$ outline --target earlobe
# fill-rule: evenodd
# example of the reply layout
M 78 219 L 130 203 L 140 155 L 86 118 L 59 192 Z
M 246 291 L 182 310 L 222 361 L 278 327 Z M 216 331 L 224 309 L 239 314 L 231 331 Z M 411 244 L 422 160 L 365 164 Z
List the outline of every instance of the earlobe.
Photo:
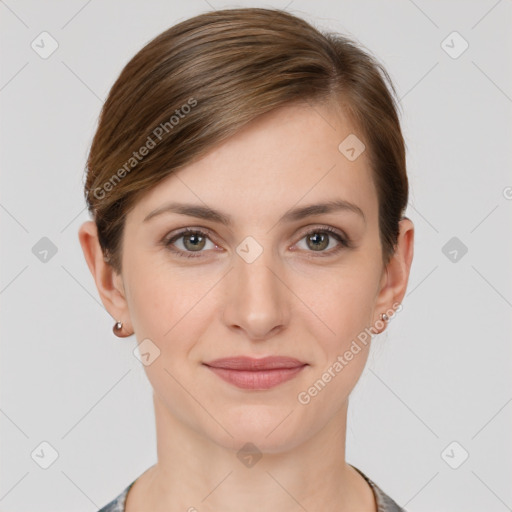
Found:
M 122 321 L 123 325 L 123 332 L 129 330 L 129 314 L 127 302 L 122 284 L 122 279 L 115 272 L 111 265 L 106 262 L 99 242 L 96 225 L 94 221 L 86 221 L 79 229 L 78 236 L 86 262 L 95 282 L 98 291 L 103 304 L 112 317 L 117 321 Z

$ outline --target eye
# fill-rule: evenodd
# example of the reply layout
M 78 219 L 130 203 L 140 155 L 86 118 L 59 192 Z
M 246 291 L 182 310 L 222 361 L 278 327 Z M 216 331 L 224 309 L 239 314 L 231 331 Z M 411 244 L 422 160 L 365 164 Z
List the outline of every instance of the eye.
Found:
M 214 249 L 219 247 L 210 240 L 208 231 L 192 228 L 187 228 L 162 241 L 164 245 L 172 252 L 180 257 L 192 258 L 201 257 L 204 249 Z M 336 254 L 344 248 L 350 248 L 351 244 L 350 240 L 335 229 L 328 226 L 314 228 L 308 231 L 303 235 L 299 242 L 306 239 L 306 252 L 320 253 L 313 256 L 327 256 Z M 331 239 L 335 239 L 339 244 L 327 252 L 325 249 L 330 246 Z M 207 247 L 208 241 L 212 246 Z
M 318 256 L 327 256 L 335 254 L 342 250 L 342 249 L 351 247 L 349 239 L 333 228 L 327 226 L 323 227 L 318 227 L 310 230 L 304 234 L 300 241 L 305 240 L 306 247 L 306 251 L 315 253 L 322 253 Z M 332 249 L 327 251 L 325 250 L 331 245 L 330 242 L 333 237 L 339 244 Z
M 170 238 L 164 241 L 164 245 L 170 250 L 178 256 L 183 257 L 192 258 L 201 256 L 202 249 L 204 249 L 207 244 L 207 240 L 215 249 L 216 245 L 209 239 L 207 232 L 197 229 L 188 228 L 176 234 Z M 183 239 L 180 243 L 183 248 L 176 249 L 175 243 L 181 239 Z

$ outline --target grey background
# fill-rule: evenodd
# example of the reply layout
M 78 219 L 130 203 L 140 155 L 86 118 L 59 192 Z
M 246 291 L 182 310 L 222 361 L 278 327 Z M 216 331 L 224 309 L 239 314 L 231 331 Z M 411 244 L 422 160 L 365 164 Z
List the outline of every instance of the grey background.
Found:
M 351 397 L 347 438 L 347 460 L 364 471 L 408 511 L 512 511 L 512 406 L 511 281 L 512 231 L 511 116 L 512 98 L 511 1 L 291 1 L 226 3 L 219 0 L 159 1 L 0 1 L 2 59 L 0 82 L 1 119 L 0 258 L 1 406 L 0 511 L 96 511 L 157 460 L 150 384 L 134 354 L 135 336 L 120 340 L 111 333 L 113 321 L 102 305 L 79 246 L 77 229 L 88 218 L 82 192 L 82 173 L 102 102 L 125 63 L 148 41 L 174 23 L 209 9 L 242 6 L 270 6 L 288 9 L 321 27 L 337 30 L 359 41 L 385 64 L 401 96 L 411 190 L 408 212 L 416 227 L 415 255 L 403 311 L 373 343 L 368 364 Z M 60 46 L 45 60 L 30 45 L 45 30 Z M 452 58 L 441 44 L 455 30 L 470 44 L 458 58 Z M 50 454 L 39 446 L 44 440 L 54 447 L 59 458 L 45 470 L 31 453 Z M 41 259 L 46 236 L 58 250 Z M 456 469 L 449 466 L 460 461 L 464 449 L 470 457 Z M 445 42 L 458 52 L 462 41 Z M 455 440 L 460 446 L 444 451 Z

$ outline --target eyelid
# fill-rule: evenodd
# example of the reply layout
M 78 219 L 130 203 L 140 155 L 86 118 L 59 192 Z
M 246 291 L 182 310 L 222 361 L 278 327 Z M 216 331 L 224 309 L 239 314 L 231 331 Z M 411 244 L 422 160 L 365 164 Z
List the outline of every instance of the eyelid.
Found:
M 216 237 L 210 229 L 203 227 L 187 226 L 187 227 L 174 230 L 166 234 L 161 241 L 164 246 L 170 250 L 175 253 L 183 253 L 184 251 L 177 249 L 171 248 L 174 242 L 178 240 L 184 236 L 188 234 L 197 234 L 206 238 L 212 242 L 215 246 L 219 247 L 219 244 L 215 240 Z M 194 251 L 185 251 L 190 254 L 194 254 Z M 200 254 L 207 251 L 197 251 L 197 254 Z
M 305 228 L 305 230 L 301 232 L 301 238 L 307 235 L 312 232 L 319 231 L 325 231 L 331 234 L 335 234 L 339 236 L 348 242 L 350 239 L 346 233 L 342 230 L 329 225 L 324 225 L 318 224 L 311 227 Z
M 327 257 L 336 254 L 343 249 L 349 249 L 353 247 L 353 243 L 351 239 L 343 230 L 327 225 L 316 225 L 307 229 L 302 232 L 298 239 L 294 244 L 295 245 L 308 235 L 318 232 L 323 232 L 336 239 L 338 243 L 338 247 L 336 247 L 327 251 L 305 251 L 308 253 L 308 257 Z

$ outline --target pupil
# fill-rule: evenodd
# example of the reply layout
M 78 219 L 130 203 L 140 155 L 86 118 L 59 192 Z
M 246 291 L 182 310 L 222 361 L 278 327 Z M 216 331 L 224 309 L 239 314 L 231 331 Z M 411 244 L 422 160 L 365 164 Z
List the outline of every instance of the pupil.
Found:
M 186 235 L 188 236 L 184 238 L 186 242 L 191 240 L 195 238 L 196 242 L 192 242 L 191 248 L 198 248 L 202 248 L 201 242 L 203 241 L 201 236 L 196 234 L 192 234 L 190 235 Z M 184 244 L 187 245 L 187 244 L 188 243 Z M 191 247 L 186 247 L 189 248 Z
M 310 241 L 316 241 L 316 242 L 320 241 L 320 246 L 315 243 L 314 243 L 313 247 L 319 249 L 317 248 L 321 248 L 321 249 L 326 247 L 325 242 L 327 238 L 324 234 L 317 234 L 311 235 L 309 238 Z M 320 240 L 317 239 L 321 238 L 320 239 Z

